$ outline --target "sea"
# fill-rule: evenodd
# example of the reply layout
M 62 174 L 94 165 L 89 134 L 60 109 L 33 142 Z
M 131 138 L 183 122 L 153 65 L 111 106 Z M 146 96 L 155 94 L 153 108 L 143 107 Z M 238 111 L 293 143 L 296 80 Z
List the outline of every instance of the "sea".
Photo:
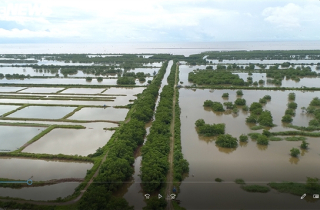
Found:
M 83 53 L 88 54 L 144 54 L 142 53 L 151 54 L 166 53 L 176 55 L 183 55 L 188 56 L 192 54 L 196 54 L 208 51 L 218 51 L 257 50 L 320 50 L 320 41 L 309 41 L 263 42 L 255 42 L 199 42 L 177 43 L 42 43 L 10 44 L 0 44 L 0 54 L 55 54 L 66 53 L 79 54 Z

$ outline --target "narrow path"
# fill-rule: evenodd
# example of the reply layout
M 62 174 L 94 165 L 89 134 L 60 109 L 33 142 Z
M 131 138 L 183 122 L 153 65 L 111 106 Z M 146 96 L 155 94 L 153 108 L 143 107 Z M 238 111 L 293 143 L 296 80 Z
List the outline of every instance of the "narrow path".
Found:
M 175 117 L 175 113 L 176 95 L 176 88 L 175 88 L 177 84 L 178 64 L 176 68 L 175 79 L 175 83 L 173 88 L 174 88 L 173 102 L 172 119 L 170 129 L 171 134 L 170 141 L 170 150 L 168 158 L 169 164 L 169 170 L 167 176 L 167 182 L 166 186 L 165 195 L 167 199 L 167 208 L 165 208 L 169 210 L 173 209 L 173 206 L 171 201 L 172 200 L 167 197 L 172 193 L 173 185 L 173 162 L 174 144 L 174 131 Z

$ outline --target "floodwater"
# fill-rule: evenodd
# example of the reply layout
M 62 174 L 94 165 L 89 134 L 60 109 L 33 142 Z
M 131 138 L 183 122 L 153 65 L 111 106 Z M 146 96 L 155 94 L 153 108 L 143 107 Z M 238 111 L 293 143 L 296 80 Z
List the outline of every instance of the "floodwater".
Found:
M 286 78 L 282 79 L 282 83 L 281 87 L 300 87 L 304 86 L 309 87 L 320 87 L 320 78 L 301 78 L 299 82 L 289 79 L 291 80 L 286 80 Z M 179 77 L 181 82 L 183 82 L 182 86 L 189 86 L 193 85 L 193 83 L 188 81 L 188 74 L 194 70 L 199 69 L 205 69 L 207 65 L 197 65 L 191 66 L 185 65 L 181 65 L 179 66 L 180 72 Z M 266 77 L 266 73 L 253 73 L 252 77 L 253 81 L 253 82 L 261 80 L 265 80 L 263 86 L 268 87 L 276 87 L 274 86 L 276 85 L 267 83 L 267 79 L 271 79 L 273 78 L 268 78 Z M 235 73 L 233 74 L 238 74 L 240 78 L 244 79 L 244 81 L 247 81 L 248 76 L 249 77 L 248 73 Z M 215 68 L 215 65 L 213 65 L 213 68 Z
M 10 111 L 17 109 L 19 106 L 7 105 L 0 105 L 0 116 Z
M 92 163 L 84 162 L 67 161 L 47 160 L 32 159 L 22 158 L 16 158 L 0 157 L 0 162 L 1 168 L 0 173 L 0 177 L 3 178 L 18 180 L 28 180 L 31 176 L 33 181 L 46 181 L 55 179 L 74 178 L 85 178 L 87 170 L 91 169 L 93 165 Z
M 40 201 L 54 200 L 60 197 L 63 198 L 73 194 L 76 188 L 80 183 L 76 182 L 64 182 L 66 183 L 61 183 L 47 186 L 33 187 L 28 187 L 20 189 L 4 188 L 0 188 L 0 197 L 6 197 L 19 198 L 27 200 L 35 200 Z
M 23 89 L 23 87 L 0 87 L 0 92 L 15 92 L 19 90 Z
M 123 121 L 125 118 L 129 110 L 129 109 L 128 109 L 108 107 L 106 108 L 83 108 L 67 119 L 82 120 L 104 120 L 119 121 Z
M 52 119 L 59 119 L 63 117 L 74 110 L 76 108 L 74 107 L 69 107 L 49 106 L 28 106 L 12 114 L 8 115 L 8 117 L 19 118 L 33 118 Z
M 290 153 L 291 148 L 300 146 L 301 141 L 296 142 L 288 141 L 269 142 L 269 146 L 261 146 L 249 139 L 248 143 L 242 143 L 235 149 L 222 148 L 215 145 L 214 138 L 210 137 L 202 137 L 197 134 L 194 123 L 198 119 L 203 119 L 208 123 L 226 123 L 226 133 L 238 138 L 242 134 L 261 131 L 250 131 L 250 125 L 245 124 L 245 119 L 249 114 L 244 112 L 240 109 L 239 114 L 235 115 L 227 112 L 219 114 L 203 107 L 203 102 L 208 99 L 221 102 L 229 101 L 233 102 L 237 97 L 234 90 L 202 90 L 180 89 L 181 127 L 182 150 L 185 158 L 189 161 L 190 167 L 189 176 L 185 178 L 180 187 L 180 192 L 177 199 L 181 201 L 181 206 L 190 209 L 202 209 L 214 207 L 218 209 L 235 208 L 255 209 L 263 207 L 269 209 L 274 209 L 279 206 L 288 208 L 292 207 L 301 208 L 313 205 L 301 201 L 299 197 L 287 194 L 280 194 L 273 190 L 266 194 L 244 192 L 238 185 L 234 184 L 234 180 L 240 178 L 249 184 L 265 184 L 273 181 L 278 182 L 286 181 L 305 182 L 307 177 L 318 177 L 320 173 L 319 163 L 320 143 L 319 138 L 307 138 L 310 149 L 302 152 L 300 158 L 291 158 Z M 278 91 L 261 91 L 243 90 L 243 97 L 249 105 L 265 95 L 271 95 L 272 99 L 263 108 L 270 111 L 277 126 L 270 131 L 278 131 L 287 129 L 282 124 L 281 120 L 286 108 L 288 93 L 295 92 L 298 106 L 293 123 L 294 125 L 307 126 L 308 122 L 312 117 L 301 112 L 301 106 L 307 107 L 313 97 L 317 96 L 318 92 Z M 225 100 L 221 97 L 224 92 L 229 92 L 229 100 Z M 225 181 L 221 183 L 215 182 L 216 177 Z M 320 205 L 319 201 L 316 205 Z
M 28 127 L 8 126 L 0 126 L 0 152 L 8 152 L 13 151 L 18 149 L 46 128 L 40 127 Z
M 93 128 L 81 129 L 62 129 L 58 128 L 51 131 L 47 134 L 41 138 L 24 149 L 23 152 L 34 153 L 61 154 L 72 155 L 79 155 L 86 156 L 95 152 L 99 147 L 103 147 L 109 140 L 114 132 L 115 131 L 106 131 L 100 128 L 99 129 L 92 127 Z
M 90 88 L 69 88 L 65 90 L 60 93 L 67 94 L 97 94 L 101 93 L 101 92 L 106 89 Z
M 134 167 L 134 174 L 133 174 L 131 183 L 127 184 L 128 185 L 123 186 L 123 188 L 119 190 L 120 192 L 119 194 L 125 198 L 128 201 L 129 205 L 133 205 L 135 209 L 142 209 L 145 205 L 146 207 L 145 199 L 144 195 L 145 193 L 142 188 L 141 184 L 140 171 L 142 157 L 140 151 L 141 153 L 141 147 L 137 149 L 135 158 Z M 159 91 L 159 96 L 164 86 L 167 85 L 167 77 L 168 77 L 170 73 L 171 67 L 173 65 L 173 61 L 169 61 L 167 69 L 162 81 Z M 145 143 L 147 135 L 149 135 L 153 120 L 148 123 L 147 123 L 145 127 L 146 129 L 146 136 L 144 139 L 144 143 Z M 156 104 L 156 108 L 159 103 L 160 97 L 157 97 Z
M 95 79 L 93 79 L 89 82 L 85 80 L 87 79 L 81 78 L 82 79 L 71 78 L 54 78 L 42 79 L 34 78 L 19 80 L 21 79 L 8 80 L 4 78 L 5 79 L 0 80 L 0 83 L 20 84 L 61 84 L 68 85 L 72 84 L 77 85 L 75 84 L 86 85 L 117 85 L 117 79 L 105 79 L 101 82 L 99 82 Z M 146 77 L 146 81 L 144 82 L 139 82 L 139 80 L 136 80 L 136 85 L 146 85 L 148 80 L 152 80 L 154 78 L 150 77 Z
M 152 77 L 154 72 L 158 73 L 159 69 L 160 68 L 136 68 L 128 71 L 129 72 L 133 72 L 135 73 L 142 72 L 146 74 L 149 73 Z
M 285 62 L 287 62 L 295 64 L 312 64 L 310 63 L 316 64 L 320 61 L 318 60 L 224 60 L 221 62 L 217 61 L 219 60 L 209 59 L 205 59 L 208 61 L 212 61 L 212 63 L 219 64 L 256 64 L 281 64 Z
M 133 95 L 137 94 L 142 93 L 145 88 L 145 87 L 128 88 L 118 87 L 120 88 L 114 87 L 110 87 L 112 88 L 109 88 L 104 92 L 101 94 L 120 94 L 131 95 L 129 94 Z
M 18 92 L 23 93 L 56 93 L 58 91 L 64 89 L 62 88 L 45 88 L 31 87 L 33 88 L 28 88 L 24 90 Z

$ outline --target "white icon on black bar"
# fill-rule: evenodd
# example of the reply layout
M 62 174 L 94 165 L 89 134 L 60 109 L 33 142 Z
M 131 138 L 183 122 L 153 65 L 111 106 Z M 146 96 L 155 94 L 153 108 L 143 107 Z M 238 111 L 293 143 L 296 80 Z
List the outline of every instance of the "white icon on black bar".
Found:
M 146 199 L 149 199 L 150 198 L 150 194 L 145 194 L 144 197 L 145 195 Z
M 158 199 L 162 198 L 162 195 L 158 194 Z
M 319 194 L 313 194 L 313 198 L 315 199 L 319 199 Z
M 306 196 L 306 194 L 303 194 L 301 197 L 301 199 L 304 199 Z
M 176 194 L 171 194 L 170 196 L 172 200 L 174 200 L 176 196 Z

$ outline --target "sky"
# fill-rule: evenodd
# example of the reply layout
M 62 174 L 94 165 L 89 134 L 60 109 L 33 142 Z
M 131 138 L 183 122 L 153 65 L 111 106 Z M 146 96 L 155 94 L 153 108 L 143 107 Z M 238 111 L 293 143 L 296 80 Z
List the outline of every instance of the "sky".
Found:
M 82 43 L 157 42 L 215 42 L 238 41 L 307 41 L 320 40 L 320 0 L 226 0 L 143 0 L 88 0 L 84 1 L 58 0 L 49 1 L 39 0 L 26 0 L 22 1 L 12 0 L 0 0 L 0 43 Z

